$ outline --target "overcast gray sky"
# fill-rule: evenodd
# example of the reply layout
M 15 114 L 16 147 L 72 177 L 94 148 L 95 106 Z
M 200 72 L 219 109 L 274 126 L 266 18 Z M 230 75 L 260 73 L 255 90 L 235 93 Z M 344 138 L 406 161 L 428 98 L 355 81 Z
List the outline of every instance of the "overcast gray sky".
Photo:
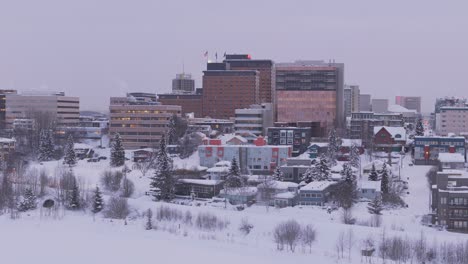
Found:
M 192 73 L 196 80 L 197 87 L 201 87 L 201 71 L 205 68 L 204 51 L 208 50 L 213 60 L 216 50 L 220 58 L 225 51 L 229 53 L 251 53 L 253 58 L 271 58 L 278 63 L 300 59 L 333 59 L 346 65 L 346 83 L 360 84 L 362 93 L 371 93 L 373 97 L 393 99 L 395 95 L 423 95 L 423 111 L 432 110 L 435 97 L 449 95 L 468 97 L 468 1 L 393 0 L 389 1 L 364 0 L 340 1 L 336 0 L 318 1 L 264 1 L 242 0 L 229 1 L 215 0 L 204 1 L 94 0 L 67 1 L 63 0 L 0 0 L 0 88 L 24 90 L 51 90 L 64 91 L 69 95 L 80 96 L 82 109 L 107 110 L 110 96 L 118 96 L 130 91 L 168 92 L 175 74 L 182 71 L 182 63 L 185 62 L 185 72 Z

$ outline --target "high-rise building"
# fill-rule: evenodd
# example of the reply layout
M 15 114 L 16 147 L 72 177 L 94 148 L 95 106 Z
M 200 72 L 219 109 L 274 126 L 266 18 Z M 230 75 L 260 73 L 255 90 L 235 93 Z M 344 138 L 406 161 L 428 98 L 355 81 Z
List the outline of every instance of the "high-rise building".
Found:
M 273 120 L 273 107 L 271 103 L 265 103 L 258 105 L 252 105 L 248 108 L 240 109 L 235 109 L 235 124 L 234 126 L 237 133 L 241 133 L 248 132 L 252 133 L 258 136 L 260 135 L 267 136 L 267 127 L 272 127 L 274 123 Z
M 235 109 L 239 109 L 249 107 L 250 105 L 259 103 L 259 71 L 255 70 L 230 70 L 230 63 L 208 63 L 207 68 L 203 76 L 203 116 L 208 116 L 212 118 L 227 119 L 235 116 Z
M 275 104 L 275 77 L 274 64 L 272 60 L 261 59 L 261 60 L 256 59 L 252 59 L 250 55 L 246 54 L 227 54 L 224 61 L 226 63 L 228 63 L 231 70 L 255 70 L 259 72 L 259 103 L 270 103 Z
M 407 109 L 411 110 L 415 110 L 419 113 L 421 113 L 421 97 L 417 97 L 413 96 L 414 97 L 402 96 L 396 96 L 395 98 L 395 102 L 396 104 L 404 107 Z
M 389 104 L 389 100 L 387 99 L 372 99 L 372 112 L 377 113 L 386 113 L 388 110 Z
M 197 93 L 187 93 L 183 94 L 179 93 L 165 94 L 158 94 L 158 100 L 161 104 L 166 105 L 176 105 L 181 106 L 183 115 L 190 113 L 194 113 L 194 117 L 203 117 L 203 102 L 202 89 L 197 89 Z
M 359 111 L 362 112 L 370 111 L 372 110 L 371 105 L 371 95 L 369 94 L 360 94 L 359 99 Z
M 195 82 L 191 75 L 184 73 L 180 73 L 182 74 L 177 74 L 175 79 L 172 80 L 172 93 L 176 94 L 193 93 L 195 92 Z
M 120 133 L 123 144 L 126 149 L 150 148 L 156 147 L 160 140 L 163 134 L 167 133 L 170 118 L 174 115 L 181 116 L 181 107 L 172 105 L 162 105 L 156 102 L 156 95 L 145 93 L 131 93 L 124 97 L 110 97 L 110 120 L 109 131 L 111 138 L 116 133 Z
M 323 61 L 297 61 L 293 63 L 284 63 L 276 64 L 277 114 L 277 121 L 289 123 L 305 122 L 319 124 L 320 129 L 319 133 L 312 136 L 325 136 L 334 127 L 343 128 L 344 120 L 344 104 L 343 100 L 344 76 L 344 64 L 340 63 L 327 63 Z
M 345 116 L 347 117 L 351 116 L 351 113 L 355 112 L 359 112 L 360 91 L 358 85 L 345 85 L 344 90 L 344 102 Z
M 5 120 L 7 128 L 12 128 L 16 118 L 17 119 L 38 119 L 40 114 L 42 115 L 41 120 L 45 122 L 45 118 L 55 121 L 58 127 L 64 127 L 77 126 L 79 123 L 80 110 L 79 103 L 79 97 L 75 97 L 65 96 L 65 92 L 24 92 L 20 94 L 14 93 L 9 93 L 5 95 L 6 105 L 6 109 Z
M 5 129 L 6 127 L 6 95 L 9 94 L 17 94 L 17 91 L 15 90 L 0 90 L 0 129 Z
M 449 106 L 440 107 L 440 112 L 436 114 L 436 126 L 435 126 L 437 134 L 444 136 L 446 136 L 451 133 L 459 135 L 468 134 L 468 106 L 455 107 Z
M 463 107 L 468 107 L 468 102 L 466 98 L 446 97 L 442 98 L 437 98 L 435 104 L 435 109 L 433 114 L 431 114 L 431 124 L 432 126 L 436 131 L 437 121 L 438 116 L 440 120 L 440 116 L 441 108 L 444 107 L 460 107 L 465 108 Z M 439 124 L 441 123 L 439 120 Z

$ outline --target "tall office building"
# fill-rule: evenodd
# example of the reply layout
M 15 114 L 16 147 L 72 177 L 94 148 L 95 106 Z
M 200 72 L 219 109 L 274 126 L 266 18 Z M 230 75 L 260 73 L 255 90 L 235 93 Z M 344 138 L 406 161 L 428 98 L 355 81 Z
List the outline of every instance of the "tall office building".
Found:
M 194 80 L 190 74 L 180 73 L 182 74 L 177 74 L 175 79 L 172 80 L 172 93 L 177 94 L 194 93 L 195 91 L 195 82 Z
M 388 111 L 389 105 L 389 100 L 387 99 L 372 99 L 372 112 L 377 113 L 385 113 Z
M 344 76 L 344 63 L 327 63 L 323 61 L 297 61 L 293 63 L 284 63 L 276 64 L 277 116 L 277 121 L 287 123 L 310 122 L 312 127 L 316 127 L 313 132 L 313 136 L 326 136 L 329 131 L 334 127 L 343 128 L 344 120 L 344 104 L 343 100 Z
M 232 70 L 228 61 L 223 63 L 207 63 L 207 70 L 203 72 L 203 116 L 208 116 L 212 118 L 224 119 L 228 119 L 235 116 L 235 109 L 246 108 L 253 104 L 259 104 L 259 82 L 260 80 L 259 71 L 255 70 Z
M 252 59 L 250 55 L 246 54 L 227 54 L 224 61 L 226 63 L 228 63 L 231 70 L 255 70 L 259 72 L 259 103 L 270 103 L 275 104 L 275 77 L 274 64 L 272 60 L 260 59 Z
M 79 104 L 79 97 L 75 97 L 65 96 L 65 93 L 61 92 L 24 92 L 20 94 L 14 93 L 9 93 L 5 94 L 6 106 L 5 122 L 7 128 L 13 128 L 14 120 L 25 119 L 34 119 L 41 114 L 47 114 L 53 120 L 55 120 L 58 127 L 65 126 L 75 126 L 79 124 L 80 109 Z
M 176 105 L 181 106 L 182 110 L 182 116 L 189 113 L 193 113 L 195 117 L 203 117 L 203 104 L 202 99 L 203 101 L 202 90 L 204 89 L 197 89 L 195 93 L 187 93 L 183 94 L 179 93 L 163 94 L 158 94 L 158 100 L 161 104 L 166 105 Z
M 351 113 L 355 112 L 359 112 L 360 93 L 359 86 L 357 85 L 345 85 L 344 90 L 344 102 L 345 116 L 347 117 L 351 116 Z
M 109 130 L 111 138 L 116 133 L 120 133 L 123 144 L 126 149 L 150 148 L 156 147 L 160 140 L 163 134 L 167 133 L 169 121 L 174 114 L 180 116 L 181 112 L 181 107 L 172 105 L 162 105 L 156 102 L 156 95 L 147 93 L 130 93 L 125 97 L 110 97 L 110 113 Z
M 360 94 L 359 99 L 359 110 L 360 112 L 364 112 L 371 111 L 371 95 L 369 94 Z
M 5 129 L 6 127 L 6 95 L 9 94 L 17 94 L 17 91 L 15 90 L 0 90 L 0 129 Z
M 414 97 L 402 96 L 396 96 L 395 98 L 395 102 L 396 104 L 404 107 L 407 109 L 411 110 L 415 110 L 419 113 L 421 113 L 421 97 L 417 97 L 413 96 Z

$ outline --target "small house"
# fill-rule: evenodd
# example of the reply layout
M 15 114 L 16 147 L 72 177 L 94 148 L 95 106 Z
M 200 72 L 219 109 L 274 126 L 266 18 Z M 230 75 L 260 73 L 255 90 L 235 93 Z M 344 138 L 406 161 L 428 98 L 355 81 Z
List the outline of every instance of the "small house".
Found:
M 358 195 L 360 199 L 368 200 L 372 200 L 376 198 L 381 196 L 381 182 L 379 181 L 361 181 L 358 190 Z
M 154 152 L 154 150 L 150 148 L 146 148 L 142 149 L 139 149 L 132 152 L 132 159 L 134 162 L 149 161 L 151 158 Z
M 230 171 L 231 163 L 230 161 L 219 161 L 221 162 L 217 162 L 214 167 L 207 169 L 207 174 L 205 177 L 206 179 L 213 180 L 225 180 L 225 179 L 229 172 Z
M 226 189 L 222 189 L 219 194 L 220 198 L 225 198 L 232 204 L 245 204 L 255 202 L 255 199 L 258 191 L 256 187 L 242 187 L 238 188 L 231 188 L 226 191 Z
M 375 126 L 374 129 L 374 136 L 373 140 L 374 144 L 374 151 L 395 152 L 400 152 L 406 145 L 406 131 L 404 127 L 395 127 L 379 126 Z
M 215 180 L 191 179 L 179 179 L 175 187 L 175 194 L 183 196 L 190 196 L 200 198 L 211 198 L 218 195 L 220 191 L 223 187 L 223 181 Z
M 280 208 L 282 208 L 290 206 L 295 206 L 297 203 L 297 199 L 298 195 L 297 192 L 281 192 L 283 193 L 279 193 L 274 196 L 274 206 Z
M 314 159 L 319 157 L 322 153 L 326 153 L 328 148 L 328 143 L 324 142 L 313 142 L 315 143 L 311 143 L 307 149 L 307 153 L 308 153 L 310 159 Z
M 336 184 L 336 182 L 326 181 L 313 181 L 303 187 L 299 190 L 299 205 L 323 205 L 329 200 L 330 196 L 330 190 L 332 186 Z
M 270 181 L 267 182 L 269 183 L 262 183 L 257 186 L 258 192 L 257 197 L 257 201 L 259 201 L 263 202 L 269 198 L 274 196 L 277 194 L 284 193 L 288 192 L 297 193 L 299 184 L 292 182 Z
M 90 158 L 93 156 L 94 152 L 93 148 L 90 146 L 86 144 L 80 143 L 74 143 L 74 149 L 76 157 L 80 159 Z

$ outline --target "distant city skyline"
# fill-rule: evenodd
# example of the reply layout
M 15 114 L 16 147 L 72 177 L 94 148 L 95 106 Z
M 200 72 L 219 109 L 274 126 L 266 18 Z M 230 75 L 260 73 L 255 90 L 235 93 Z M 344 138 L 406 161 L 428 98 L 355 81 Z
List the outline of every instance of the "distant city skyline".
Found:
M 465 13 L 468 8 L 467 1 L 452 1 L 448 3 L 433 1 L 396 1 L 380 3 L 368 0 L 337 3 L 318 1 L 306 1 L 274 3 L 241 0 L 224 4 L 211 0 L 201 3 L 189 1 L 173 1 L 166 3 L 150 1 L 135 2 L 103 0 L 99 2 L 88 0 L 71 3 L 51 0 L 3 3 L 0 12 L 0 89 L 65 91 L 69 96 L 79 96 L 82 110 L 108 111 L 109 97 L 136 91 L 160 93 L 170 92 L 174 75 L 183 72 L 192 74 L 197 88 L 202 86 L 201 78 L 206 66 L 205 50 L 209 52 L 209 58 L 214 61 L 216 52 L 220 62 L 224 53 L 248 53 L 255 59 L 270 59 L 277 63 L 299 60 L 333 60 L 345 63 L 345 84 L 358 84 L 362 93 L 393 102 L 396 95 L 422 97 L 422 112 L 432 112 L 436 97 L 451 96 L 468 97 L 468 75 L 465 63 L 468 58 L 468 20 Z

